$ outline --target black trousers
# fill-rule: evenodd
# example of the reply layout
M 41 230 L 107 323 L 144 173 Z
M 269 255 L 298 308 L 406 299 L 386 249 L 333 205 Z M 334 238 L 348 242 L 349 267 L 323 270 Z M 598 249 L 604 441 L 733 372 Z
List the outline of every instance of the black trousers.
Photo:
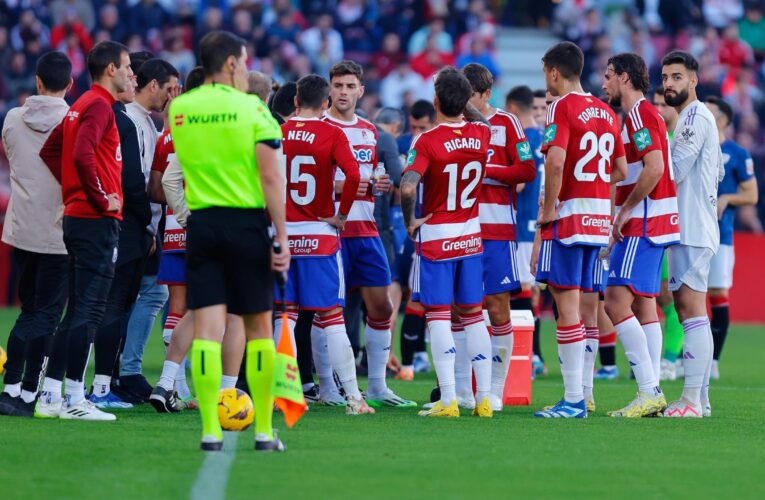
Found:
M 138 296 L 144 268 L 145 259 L 139 258 L 124 262 L 119 262 L 116 268 L 108 296 L 102 322 L 95 337 L 95 374 L 100 375 L 112 376 L 117 364 L 118 357 L 124 344 L 126 329 L 130 311 Z M 119 374 L 118 369 L 114 373 Z
M 46 376 L 56 380 L 63 380 L 65 375 L 69 380 L 82 381 L 91 345 L 102 322 L 115 270 L 119 232 L 119 223 L 115 218 L 107 217 L 93 219 L 65 216 L 63 224 L 65 242 L 69 255 L 69 302 L 65 316 L 55 336 L 53 350 Z
M 21 312 L 15 323 L 8 340 L 8 357 L 4 382 L 7 385 L 21 382 L 24 390 L 33 392 L 37 390 L 44 359 L 49 350 L 51 339 L 60 321 L 67 297 L 68 256 L 36 253 L 20 249 L 14 249 L 15 257 L 19 267 L 19 279 L 18 292 L 21 305 Z

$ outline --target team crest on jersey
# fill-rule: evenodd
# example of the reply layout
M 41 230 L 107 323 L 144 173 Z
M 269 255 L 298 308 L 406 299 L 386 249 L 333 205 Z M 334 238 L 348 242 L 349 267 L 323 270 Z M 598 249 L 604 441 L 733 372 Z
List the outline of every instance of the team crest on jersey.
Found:
M 555 124 L 551 124 L 545 129 L 544 134 L 544 144 L 548 144 L 554 140 L 556 136 L 557 129 L 557 125 Z
M 694 134 L 693 130 L 689 129 L 690 128 L 686 128 L 681 132 L 681 136 L 680 138 L 685 142 L 689 142 L 693 138 Z
M 408 155 L 407 162 L 407 166 L 411 166 L 414 162 L 416 158 L 416 152 L 413 148 L 409 153 Z
M 516 148 L 518 153 L 518 155 L 521 161 L 525 161 L 533 159 L 532 150 L 528 141 L 516 144 Z
M 644 151 L 647 148 L 652 145 L 650 134 L 646 128 L 644 128 L 634 133 L 633 137 L 637 150 L 640 152 Z

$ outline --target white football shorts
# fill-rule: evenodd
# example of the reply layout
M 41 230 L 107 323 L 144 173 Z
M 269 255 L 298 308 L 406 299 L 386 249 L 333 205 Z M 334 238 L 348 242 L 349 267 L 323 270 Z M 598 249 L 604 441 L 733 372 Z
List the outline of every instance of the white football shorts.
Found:
M 535 279 L 530 270 L 530 262 L 533 246 L 533 242 L 518 242 L 516 252 L 517 265 L 520 282 L 524 284 L 529 283 L 534 283 Z
M 734 245 L 721 244 L 716 255 L 712 258 L 710 267 L 709 280 L 709 288 L 716 289 L 714 288 L 728 289 L 732 287 L 733 279 L 733 272 L 735 261 Z
M 669 251 L 668 265 L 669 269 L 669 290 L 673 292 L 678 290 L 684 284 L 691 289 L 698 292 L 704 293 L 708 292 L 709 274 L 711 261 L 714 255 L 712 249 L 706 248 L 681 245 L 670 246 Z

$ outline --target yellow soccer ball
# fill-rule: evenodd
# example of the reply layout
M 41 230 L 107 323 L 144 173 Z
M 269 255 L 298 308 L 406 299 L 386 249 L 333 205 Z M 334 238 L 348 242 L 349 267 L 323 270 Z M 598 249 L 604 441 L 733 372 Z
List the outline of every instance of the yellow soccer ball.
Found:
M 5 366 L 7 359 L 7 354 L 5 350 L 1 347 L 0 348 L 0 374 L 3 374 L 5 370 Z
M 228 431 L 242 431 L 248 428 L 254 422 L 254 410 L 253 403 L 249 395 L 243 391 L 235 388 L 228 388 L 220 391 L 218 405 L 218 416 L 222 429 Z

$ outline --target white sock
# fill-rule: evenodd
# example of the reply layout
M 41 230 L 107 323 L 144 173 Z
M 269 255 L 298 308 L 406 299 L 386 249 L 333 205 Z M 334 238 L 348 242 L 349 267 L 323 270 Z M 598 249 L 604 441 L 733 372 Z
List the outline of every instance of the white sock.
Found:
M 463 398 L 469 398 L 473 396 L 472 383 L 472 368 L 467 348 L 467 338 L 465 330 L 461 323 L 451 323 L 451 331 L 456 351 L 454 364 L 455 382 L 456 394 Z
M 352 348 L 346 330 L 342 313 L 338 312 L 333 316 L 322 318 L 331 365 L 338 376 L 347 396 L 356 399 L 362 399 L 358 386 L 356 375 L 356 371 L 355 360 Z
M 177 373 L 176 371 L 174 387 L 177 392 L 179 397 L 184 400 L 193 397 L 187 383 L 186 368 L 189 363 L 186 356 L 180 364 Z
M 160 387 L 164 388 L 165 390 L 172 391 L 174 386 L 175 381 L 180 367 L 180 365 L 171 361 L 167 360 L 163 364 L 163 368 L 161 376 L 157 384 Z
M 57 380 L 47 377 L 45 377 L 43 385 L 43 392 L 49 393 L 51 402 L 57 402 L 61 400 L 62 388 L 62 381 Z
M 111 377 L 107 375 L 94 375 L 93 389 L 92 390 L 94 395 L 101 397 L 108 395 L 110 391 L 110 387 Z
M 223 389 L 234 388 L 238 379 L 238 376 L 222 375 L 221 382 L 221 389 Z
M 391 348 L 391 323 L 390 319 L 380 320 L 376 320 L 368 316 L 365 334 L 365 343 L 367 355 L 368 373 L 368 393 L 374 396 L 386 394 L 387 389 L 385 377 Z
M 709 397 L 709 390 L 712 367 L 714 363 L 713 357 L 710 357 L 708 366 L 705 374 L 701 391 L 700 396 L 700 400 L 702 404 L 708 404 L 710 400 Z M 710 335 L 709 337 L 710 349 L 713 354 L 714 351 L 714 338 Z
M 709 320 L 705 315 L 688 319 L 682 323 L 685 337 L 683 347 L 683 363 L 685 371 L 685 382 L 682 396 L 696 405 L 700 405 L 700 394 L 713 351 L 710 339 L 712 335 Z
M 461 316 L 461 321 L 465 329 L 467 340 L 467 348 L 470 358 L 476 382 L 476 401 L 479 402 L 489 396 L 491 390 L 492 376 L 492 346 L 488 330 L 484 320 L 483 314 L 479 312 L 474 315 Z
M 22 390 L 20 396 L 22 400 L 26 403 L 30 403 L 34 401 L 36 397 L 37 393 L 36 391 L 30 391 Z
M 5 385 L 3 392 L 8 394 L 12 397 L 19 397 L 21 393 L 21 384 L 20 382 L 18 383 Z
M 625 353 L 638 385 L 639 391 L 648 394 L 655 395 L 658 384 L 658 380 L 655 375 L 651 359 L 645 334 L 638 320 L 634 316 L 630 316 L 619 323 L 614 325 L 618 336 L 625 350 Z
M 573 403 L 577 403 L 583 399 L 582 374 L 583 364 L 584 358 L 583 354 L 585 342 L 584 343 L 585 334 L 583 325 L 581 322 L 575 325 L 566 326 L 557 328 L 556 334 L 561 371 L 564 384 L 564 398 L 566 402 Z
M 503 325 L 492 326 L 492 334 L 491 338 L 492 352 L 492 362 L 491 393 L 501 400 L 504 400 L 504 390 L 506 383 L 507 376 L 509 372 L 514 342 L 513 325 L 509 322 Z
M 455 356 L 456 350 L 451 329 L 451 320 L 449 311 L 426 312 L 428 327 L 430 331 L 431 349 L 440 391 L 442 404 L 449 405 L 456 399 L 455 382 Z
M 338 392 L 339 390 L 334 379 L 332 366 L 330 360 L 326 336 L 319 317 L 316 314 L 311 330 L 311 342 L 314 366 L 319 380 L 319 388 L 320 394 L 327 395 L 332 392 Z
M 597 327 L 585 327 L 585 340 L 582 376 L 583 393 L 585 397 L 592 397 L 594 384 L 594 369 L 596 358 L 598 352 L 599 338 L 599 331 Z
M 296 353 L 297 349 L 294 334 L 297 318 L 297 313 L 289 312 L 291 313 L 287 313 L 288 321 L 288 329 L 292 343 L 293 348 Z M 281 313 L 276 316 L 274 323 L 274 341 L 276 346 L 278 346 L 282 331 L 282 324 L 283 322 Z
M 652 363 L 656 380 L 659 381 L 660 377 L 660 368 L 663 349 L 663 335 L 660 322 L 653 322 L 641 325 L 645 334 L 648 349 Z
M 65 396 L 69 398 L 69 403 L 72 407 L 77 404 L 83 400 L 85 396 L 84 393 L 84 387 L 82 381 L 76 381 L 66 378 L 65 377 L 64 384 L 64 390 Z

